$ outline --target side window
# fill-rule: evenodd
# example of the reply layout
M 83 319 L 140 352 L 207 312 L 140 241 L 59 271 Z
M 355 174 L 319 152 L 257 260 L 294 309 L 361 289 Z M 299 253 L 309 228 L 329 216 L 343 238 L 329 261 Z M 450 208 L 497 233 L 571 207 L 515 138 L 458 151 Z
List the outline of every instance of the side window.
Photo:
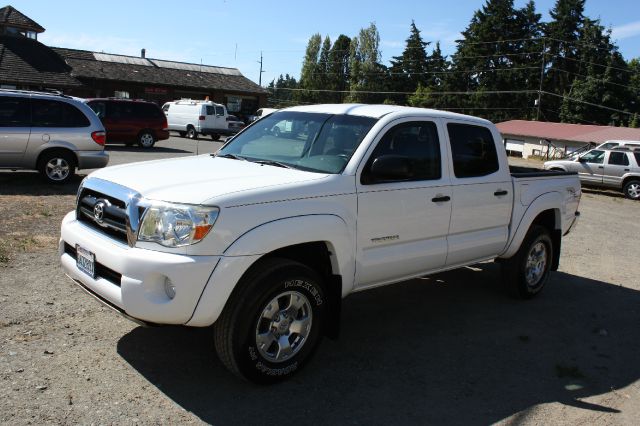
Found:
M 464 178 L 484 176 L 494 173 L 499 170 L 499 164 L 494 139 L 489 129 L 481 126 L 449 123 L 447 126 L 451 145 L 454 173 L 457 178 Z
M 602 164 L 604 161 L 605 151 L 597 150 L 592 150 L 584 155 L 580 158 L 580 162 L 584 162 L 598 164 Z
M 13 97 L 4 97 L 0 97 L 0 127 L 30 127 L 30 121 L 29 98 Z
M 609 158 L 608 163 L 609 165 L 613 165 L 628 166 L 629 164 L 629 160 L 625 152 L 611 152 Z
M 640 166 L 640 152 L 634 152 L 634 155 L 637 165 Z
M 101 119 L 105 118 L 106 114 L 106 106 L 104 102 L 94 101 L 92 101 L 87 104 L 96 114 L 100 119 Z
M 206 115 L 214 115 L 215 113 L 215 109 L 214 107 L 210 105 L 207 105 L 205 106 L 206 110 Z
M 224 108 L 220 106 L 216 106 L 215 108 L 216 112 L 216 115 L 220 116 L 224 116 Z
M 383 156 L 393 156 L 403 158 L 407 163 L 412 177 L 407 181 L 434 180 L 441 178 L 441 160 L 439 139 L 435 123 L 427 121 L 405 122 L 395 126 L 384 135 L 372 153 L 364 169 L 362 179 L 362 184 L 369 184 L 373 183 L 370 177 L 371 166 L 376 159 Z
M 166 104 L 162 106 L 162 111 L 166 113 L 167 112 L 169 111 L 170 105 L 171 104 Z
M 74 106 L 67 103 L 53 100 L 37 99 L 32 99 L 32 127 L 88 127 L 90 123 L 86 116 Z

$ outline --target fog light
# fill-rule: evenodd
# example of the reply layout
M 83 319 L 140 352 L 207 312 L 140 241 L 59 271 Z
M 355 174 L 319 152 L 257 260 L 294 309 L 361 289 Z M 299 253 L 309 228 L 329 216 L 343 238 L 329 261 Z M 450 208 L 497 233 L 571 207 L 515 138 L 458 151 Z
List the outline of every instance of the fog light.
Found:
M 165 292 L 169 299 L 174 299 L 175 295 L 176 295 L 176 291 L 175 287 L 169 278 L 165 278 L 165 283 L 164 288 L 165 286 Z

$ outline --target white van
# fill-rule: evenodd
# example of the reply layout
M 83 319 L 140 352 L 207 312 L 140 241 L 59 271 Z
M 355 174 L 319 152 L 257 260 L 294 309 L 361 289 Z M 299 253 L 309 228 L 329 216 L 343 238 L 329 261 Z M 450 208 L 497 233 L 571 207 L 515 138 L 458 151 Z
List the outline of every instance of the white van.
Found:
M 221 135 L 231 135 L 233 132 L 229 129 L 227 120 L 228 114 L 225 106 L 221 104 L 217 104 L 210 101 L 186 100 L 180 100 L 165 103 L 162 108 L 167 117 L 168 127 L 169 130 L 177 131 L 181 137 L 187 137 L 191 139 L 196 139 L 200 134 L 205 135 L 210 135 L 213 140 L 218 140 Z

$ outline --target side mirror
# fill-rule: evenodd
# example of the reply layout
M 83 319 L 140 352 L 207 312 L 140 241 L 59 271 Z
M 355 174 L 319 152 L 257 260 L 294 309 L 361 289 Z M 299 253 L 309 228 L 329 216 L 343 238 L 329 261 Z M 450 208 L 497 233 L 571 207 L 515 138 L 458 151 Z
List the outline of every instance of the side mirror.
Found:
M 394 155 L 384 155 L 374 159 L 370 166 L 369 180 L 372 182 L 386 182 L 407 180 L 413 177 L 412 169 L 409 157 Z

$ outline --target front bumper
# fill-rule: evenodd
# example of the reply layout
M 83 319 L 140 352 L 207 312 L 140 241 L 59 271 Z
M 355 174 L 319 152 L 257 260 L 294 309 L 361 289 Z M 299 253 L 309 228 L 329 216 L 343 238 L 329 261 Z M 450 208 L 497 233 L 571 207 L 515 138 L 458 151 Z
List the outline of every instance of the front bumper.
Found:
M 109 161 L 109 154 L 104 151 L 77 151 L 76 154 L 78 161 L 78 169 L 93 169 L 105 167 Z
M 67 275 L 103 302 L 127 316 L 146 323 L 167 324 L 185 324 L 190 320 L 207 283 L 220 258 L 216 256 L 188 256 L 130 247 L 92 229 L 76 220 L 75 212 L 71 212 L 63 218 L 59 251 L 62 267 Z M 97 273 L 95 279 L 80 270 L 76 265 L 76 260 L 73 250 L 77 244 L 95 254 L 96 272 L 100 269 L 111 272 L 103 274 Z M 174 299 L 170 299 L 165 290 L 165 283 L 168 279 L 175 286 L 176 292 Z

